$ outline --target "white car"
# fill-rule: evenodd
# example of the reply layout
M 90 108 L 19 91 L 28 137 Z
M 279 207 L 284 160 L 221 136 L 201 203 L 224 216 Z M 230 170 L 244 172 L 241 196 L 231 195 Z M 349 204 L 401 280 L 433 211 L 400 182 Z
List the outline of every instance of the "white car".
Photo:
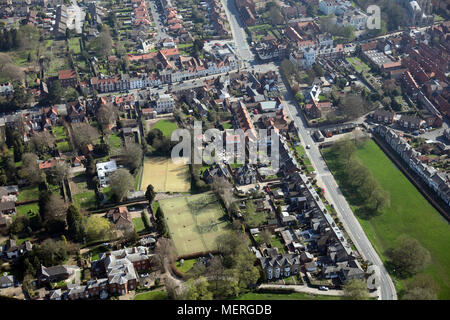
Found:
M 320 286 L 319 289 L 319 290 L 324 291 L 329 291 L 329 288 L 324 286 Z

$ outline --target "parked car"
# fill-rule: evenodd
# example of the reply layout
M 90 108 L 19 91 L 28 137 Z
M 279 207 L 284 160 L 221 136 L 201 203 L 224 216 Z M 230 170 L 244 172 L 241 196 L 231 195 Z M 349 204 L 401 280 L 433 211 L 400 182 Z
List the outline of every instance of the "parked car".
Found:
M 324 286 L 320 286 L 319 289 L 319 290 L 324 291 L 329 291 L 329 288 Z

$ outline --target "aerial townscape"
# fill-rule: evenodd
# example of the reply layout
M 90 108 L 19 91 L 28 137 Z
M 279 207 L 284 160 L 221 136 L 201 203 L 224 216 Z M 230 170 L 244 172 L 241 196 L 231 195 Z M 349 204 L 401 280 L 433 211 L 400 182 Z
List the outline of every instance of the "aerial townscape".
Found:
M 443 0 L 0 0 L 0 300 L 450 300 L 450 5 Z M 266 150 L 272 162 L 263 161 Z

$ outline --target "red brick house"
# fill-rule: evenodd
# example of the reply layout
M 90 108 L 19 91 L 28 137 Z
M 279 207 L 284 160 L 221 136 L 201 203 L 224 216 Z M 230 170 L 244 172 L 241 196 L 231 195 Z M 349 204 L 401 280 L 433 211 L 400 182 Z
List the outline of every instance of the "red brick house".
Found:
M 75 70 L 62 70 L 58 71 L 58 80 L 59 80 L 62 87 L 76 87 L 78 84 L 77 74 L 76 74 Z

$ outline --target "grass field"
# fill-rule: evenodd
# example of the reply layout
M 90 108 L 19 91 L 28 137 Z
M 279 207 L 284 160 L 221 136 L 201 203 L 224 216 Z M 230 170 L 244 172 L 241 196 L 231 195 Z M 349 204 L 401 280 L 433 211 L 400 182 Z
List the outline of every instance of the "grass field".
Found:
M 225 219 L 223 209 L 215 196 L 211 193 L 200 194 L 161 200 L 159 202 L 165 217 L 171 237 L 174 242 L 178 255 L 182 255 L 202 251 L 210 251 L 216 249 L 216 241 L 217 237 L 227 232 L 230 228 L 230 223 Z
M 374 175 L 383 189 L 390 193 L 391 206 L 384 211 L 382 215 L 374 217 L 369 220 L 358 218 L 365 232 L 382 259 L 386 261 L 385 251 L 396 245 L 398 237 L 404 234 L 416 239 L 429 251 L 432 257 L 431 265 L 423 273 L 432 275 L 440 288 L 438 299 L 450 299 L 450 249 L 450 229 L 448 224 L 445 220 L 428 202 L 413 185 L 373 141 L 369 140 L 357 150 L 357 156 L 362 162 Z M 352 201 L 351 192 L 342 185 L 342 169 L 336 161 L 336 155 L 328 150 L 325 155 L 330 167 L 341 186 L 342 191 L 355 211 L 359 209 Z M 397 287 L 400 290 L 409 279 L 404 280 L 394 279 Z
M 178 128 L 177 124 L 175 121 L 171 120 L 159 120 L 159 121 L 155 123 L 153 127 L 150 129 L 159 129 L 164 135 L 165 136 L 170 138 L 171 135 L 174 130 Z
M 293 293 L 249 293 L 242 295 L 234 300 L 342 300 L 342 298 L 335 296 L 315 295 L 304 293 L 300 293 L 297 292 Z
M 173 163 L 170 158 L 160 157 L 146 157 L 144 163 L 144 168 L 142 182 L 139 190 L 145 190 L 150 183 L 154 186 L 156 192 L 190 192 L 190 184 L 189 169 L 188 165 Z
M 135 296 L 134 300 L 164 300 L 168 299 L 167 295 L 164 291 L 160 290 L 155 290 L 157 291 L 152 291 L 139 294 Z

